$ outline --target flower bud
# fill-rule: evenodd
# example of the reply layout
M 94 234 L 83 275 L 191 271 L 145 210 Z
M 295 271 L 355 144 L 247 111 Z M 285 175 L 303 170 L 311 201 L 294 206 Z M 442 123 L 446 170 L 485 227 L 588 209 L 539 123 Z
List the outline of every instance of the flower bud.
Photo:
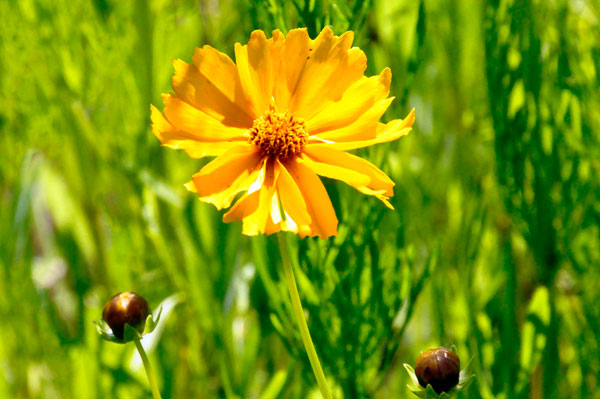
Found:
M 430 349 L 420 354 L 416 360 L 416 366 L 415 373 L 419 383 L 422 387 L 426 388 L 428 384 L 432 386 L 433 390 L 438 394 L 443 392 L 447 392 L 458 384 L 460 371 L 460 360 L 457 354 L 445 348 L 442 347 L 434 349 Z
M 125 324 L 128 324 L 139 332 L 143 334 L 146 320 L 149 314 L 148 302 L 142 297 L 132 292 L 124 292 L 113 296 L 105 305 L 102 314 L 102 318 L 110 327 L 114 336 L 120 339 L 124 339 L 124 332 Z

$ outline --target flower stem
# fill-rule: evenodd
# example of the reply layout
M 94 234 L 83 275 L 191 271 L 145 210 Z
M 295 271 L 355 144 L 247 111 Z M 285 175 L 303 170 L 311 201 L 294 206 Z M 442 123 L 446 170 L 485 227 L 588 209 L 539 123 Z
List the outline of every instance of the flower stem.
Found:
M 299 328 L 302 340 L 318 385 L 324 399 L 332 399 L 332 395 L 330 391 L 313 343 L 308 328 L 302 307 L 293 271 L 287 240 L 283 233 L 278 233 L 278 239 L 281 255 L 283 261 L 285 278 L 291 298 L 292 305 Z
M 161 399 L 161 396 L 158 387 L 154 378 L 151 366 L 149 360 L 145 351 L 139 339 L 134 339 L 134 342 L 142 360 L 152 392 L 153 399 Z

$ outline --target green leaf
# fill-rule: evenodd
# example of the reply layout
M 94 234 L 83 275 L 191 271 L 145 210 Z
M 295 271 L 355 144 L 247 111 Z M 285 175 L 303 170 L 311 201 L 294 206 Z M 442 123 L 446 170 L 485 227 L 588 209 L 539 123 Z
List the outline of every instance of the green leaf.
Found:
M 278 398 L 287 380 L 288 374 L 288 370 L 280 370 L 276 372 L 269 382 L 269 383 L 265 389 L 261 394 L 260 399 L 273 399 Z
M 550 306 L 548 289 L 544 286 L 540 286 L 535 291 L 529 304 L 527 318 L 522 330 L 520 368 L 517 385 L 517 393 L 525 388 L 531 374 L 540 362 L 543 350 L 546 343 L 546 336 L 550 318 Z

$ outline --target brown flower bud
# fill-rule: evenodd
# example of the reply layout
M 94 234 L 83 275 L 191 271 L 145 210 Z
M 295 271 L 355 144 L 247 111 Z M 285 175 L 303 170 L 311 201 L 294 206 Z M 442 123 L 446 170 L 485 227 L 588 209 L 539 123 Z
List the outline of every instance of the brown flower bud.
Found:
M 458 384 L 460 371 L 460 360 L 457 354 L 445 348 L 442 347 L 434 349 L 430 349 L 420 354 L 416 360 L 416 366 L 415 373 L 421 386 L 426 388 L 429 383 L 436 393 L 447 392 Z
M 144 331 L 145 321 L 149 314 L 148 302 L 142 297 L 132 292 L 124 292 L 113 296 L 105 305 L 101 316 L 110 327 L 114 335 L 120 339 L 124 339 L 124 329 L 126 323 L 137 330 L 141 333 Z

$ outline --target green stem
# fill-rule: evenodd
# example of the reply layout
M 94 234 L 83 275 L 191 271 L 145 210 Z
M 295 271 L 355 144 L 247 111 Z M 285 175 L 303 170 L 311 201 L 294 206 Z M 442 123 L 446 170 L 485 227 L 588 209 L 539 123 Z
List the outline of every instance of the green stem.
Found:
M 153 399 L 161 399 L 161 396 L 158 387 L 154 378 L 151 366 L 149 360 L 145 351 L 139 339 L 134 339 L 134 342 L 142 360 L 152 392 Z
M 332 395 L 330 391 L 313 343 L 311 338 L 302 307 L 292 267 L 289 248 L 286 238 L 283 233 L 278 233 L 278 239 L 281 255 L 283 261 L 285 278 L 291 298 L 293 308 L 300 332 L 302 340 L 318 385 L 324 399 L 332 399 Z

